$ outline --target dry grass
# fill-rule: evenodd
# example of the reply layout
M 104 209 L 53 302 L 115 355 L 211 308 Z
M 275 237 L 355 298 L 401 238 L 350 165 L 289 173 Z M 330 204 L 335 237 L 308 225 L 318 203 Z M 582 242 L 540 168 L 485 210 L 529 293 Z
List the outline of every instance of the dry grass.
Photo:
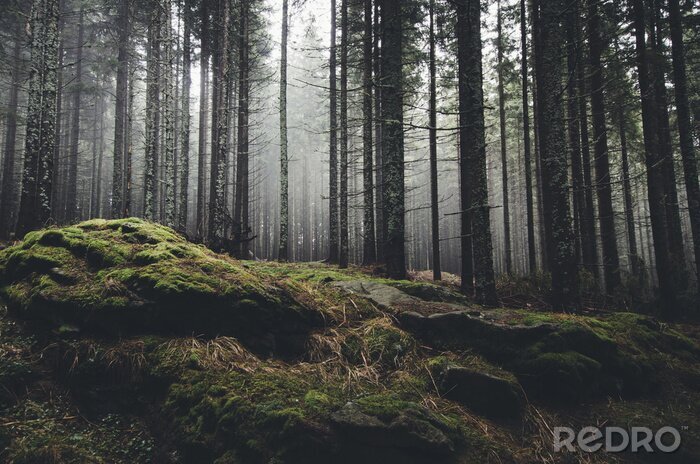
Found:
M 246 372 L 251 372 L 260 366 L 260 360 L 246 349 L 235 339 L 231 337 L 218 337 L 210 340 L 193 337 L 170 340 L 162 345 L 163 353 L 163 362 L 168 363 L 183 364 L 194 361 L 202 368 L 212 370 L 234 370 Z

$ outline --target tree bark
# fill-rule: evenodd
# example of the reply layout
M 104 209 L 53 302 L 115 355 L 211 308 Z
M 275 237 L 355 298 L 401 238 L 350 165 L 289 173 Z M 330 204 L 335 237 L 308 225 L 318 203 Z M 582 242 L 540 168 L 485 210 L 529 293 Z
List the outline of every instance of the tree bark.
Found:
M 280 70 L 280 92 L 279 96 L 280 110 L 280 224 L 279 261 L 288 261 L 289 208 L 289 175 L 288 152 L 287 111 L 287 59 L 288 37 L 288 0 L 283 0 L 282 12 L 283 16 L 282 21 L 281 53 Z
M 512 252 L 510 218 L 510 211 L 508 182 L 508 166 L 507 153 L 506 122 L 505 97 L 505 88 L 503 68 L 504 54 L 504 49 L 502 33 L 502 21 L 501 0 L 497 1 L 497 62 L 499 109 L 500 139 L 502 178 L 503 214 L 504 225 L 505 263 L 505 272 L 510 275 L 512 272 Z
M 682 157 L 691 228 L 694 246 L 696 281 L 700 281 L 700 185 L 698 179 L 698 171 L 693 136 L 688 95 L 688 83 L 685 58 L 685 46 L 683 42 L 683 23 L 678 0 L 669 0 L 670 24 L 672 47 L 673 71 L 675 88 L 674 88 L 678 127 L 680 139 L 680 149 Z
M 533 29 L 536 36 L 535 43 L 538 47 L 536 54 L 537 94 L 539 100 L 538 113 L 541 149 L 545 231 L 548 246 L 547 253 L 552 279 L 552 290 L 549 303 L 557 310 L 573 310 L 577 304 L 578 282 L 568 191 L 569 186 L 562 98 L 563 93 L 562 82 L 561 59 L 564 50 L 565 38 L 560 21 L 566 11 L 562 0 L 535 0 L 535 7 L 537 12 Z
M 113 167 L 112 200 L 111 217 L 116 218 L 124 217 L 125 213 L 125 162 L 127 145 L 126 140 L 127 111 L 128 107 L 128 86 L 129 64 L 128 50 L 129 38 L 129 20 L 130 0 L 121 0 L 119 6 L 119 16 L 117 21 L 118 35 L 118 44 L 116 90 L 114 146 Z
M 201 43 L 200 47 L 201 51 L 200 56 L 200 100 L 199 123 L 198 167 L 197 190 L 196 221 L 196 237 L 198 241 L 203 241 L 206 228 L 205 220 L 206 202 L 206 157 L 207 159 L 206 146 L 208 121 L 208 102 L 209 98 L 207 81 L 208 77 L 210 51 L 209 36 L 209 20 L 208 1 L 204 0 L 200 2 L 200 23 L 201 27 L 200 32 Z
M 71 132 L 70 136 L 71 140 L 68 170 L 67 186 L 68 190 L 67 197 L 66 218 L 68 222 L 73 222 L 79 218 L 78 205 L 78 195 L 77 191 L 78 179 L 79 150 L 81 131 L 81 118 L 80 120 L 81 109 L 83 70 L 84 17 L 84 7 L 81 3 L 78 22 L 78 34 L 76 46 L 76 69 L 75 73 L 73 94 Z
M 179 170 L 179 189 L 178 230 L 182 233 L 187 233 L 189 191 L 190 139 L 190 127 L 191 123 L 190 108 L 191 69 L 192 49 L 191 41 L 192 21 L 192 9 L 191 0 L 184 0 L 183 58 L 182 97 L 182 116 L 180 143 L 180 159 L 178 164 Z
M 21 56 L 21 28 L 18 22 L 15 33 L 12 56 L 12 66 L 11 71 L 12 79 L 7 114 L 2 173 L 2 185 L 0 189 L 0 231 L 0 237 L 8 238 L 13 228 L 15 216 L 15 168 L 19 91 L 20 86 Z
M 374 213 L 374 188 L 373 173 L 374 169 L 373 156 L 373 131 L 374 127 L 373 118 L 373 83 L 372 79 L 373 67 L 373 21 L 372 0 L 364 0 L 364 26 L 363 49 L 363 85 L 364 89 L 363 100 L 363 195 L 364 200 L 363 219 L 364 232 L 363 241 L 363 264 L 372 266 L 376 261 L 376 247 Z
M 17 236 L 21 237 L 29 231 L 44 226 L 50 220 L 52 213 L 51 187 L 52 183 L 53 158 L 55 154 L 56 137 L 57 83 L 59 36 L 58 24 L 59 18 L 59 0 L 41 0 L 34 4 L 31 19 L 31 64 L 29 82 L 29 95 L 24 165 L 20 205 L 17 227 Z
M 603 265 L 606 293 L 610 295 L 620 286 L 621 282 L 615 223 L 615 214 L 612 203 L 612 190 L 609 161 L 608 143 L 605 110 L 603 67 L 601 57 L 605 46 L 601 33 L 601 21 L 598 0 L 588 0 L 588 20 L 590 51 L 591 75 L 591 111 L 593 124 L 596 182 L 602 251 Z
M 380 0 L 382 41 L 382 92 L 381 115 L 383 127 L 382 131 L 383 185 L 383 208 L 387 225 L 387 232 L 385 246 L 386 271 L 390 278 L 402 279 L 406 277 L 405 235 L 404 145 L 403 124 L 403 76 L 402 63 L 403 40 L 402 9 L 399 3 L 392 0 Z
M 154 4 L 150 13 L 148 29 L 148 46 L 146 88 L 146 136 L 145 159 L 144 196 L 144 217 L 155 222 L 159 219 L 157 203 L 158 193 L 158 173 L 160 138 L 160 46 L 161 18 L 160 5 Z
M 329 160 L 330 162 L 329 185 L 330 190 L 329 199 L 330 204 L 329 207 L 329 263 L 339 263 L 339 218 L 338 189 L 337 116 L 337 88 L 336 67 L 337 59 L 336 36 L 336 17 L 337 13 L 336 8 L 336 0 L 331 0 L 331 25 L 330 66 L 330 144 Z
M 435 17 L 435 0 L 430 0 L 429 62 L 430 82 L 430 97 L 429 120 L 430 132 L 429 136 L 430 152 L 430 176 L 432 251 L 433 261 L 432 265 L 433 273 L 433 279 L 437 281 L 442 279 L 440 248 L 439 217 L 439 203 L 437 145 L 437 99 L 436 66 Z
M 527 11 L 526 0 L 521 0 L 520 5 L 521 49 L 521 64 L 523 123 L 523 145 L 525 169 L 526 209 L 527 219 L 528 266 L 530 274 L 536 273 L 536 250 L 534 224 L 534 209 L 533 194 L 531 150 L 529 94 L 528 69 L 528 62 L 527 27 L 526 17 Z
M 348 104 L 348 43 L 349 39 L 348 34 L 348 0 L 341 0 L 341 23 L 340 68 L 340 155 L 340 247 L 339 264 L 341 268 L 347 267 L 349 260 L 349 235 L 348 212 Z

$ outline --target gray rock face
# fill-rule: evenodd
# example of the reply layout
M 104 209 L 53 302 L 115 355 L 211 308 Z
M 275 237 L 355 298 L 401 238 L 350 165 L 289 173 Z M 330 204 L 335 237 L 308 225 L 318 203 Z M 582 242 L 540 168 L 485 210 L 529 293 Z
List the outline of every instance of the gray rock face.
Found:
M 368 299 L 384 309 L 396 308 L 405 305 L 414 305 L 421 302 L 420 299 L 413 297 L 398 289 L 387 285 L 375 282 L 355 280 L 356 281 L 344 281 L 334 282 L 332 285 L 345 291 L 351 294 L 356 294 Z
M 390 420 L 383 420 L 363 412 L 359 406 L 353 403 L 348 403 L 332 415 L 331 420 L 347 440 L 369 446 L 385 448 L 395 448 L 401 451 L 412 451 L 429 454 L 450 455 L 454 450 L 454 445 L 441 428 L 443 424 L 426 410 L 418 409 L 406 409 Z
M 480 371 L 459 366 L 449 366 L 441 374 L 439 382 L 439 389 L 445 398 L 458 402 L 478 413 L 497 418 L 516 418 L 521 415 L 524 401 L 520 386 L 517 382 Z

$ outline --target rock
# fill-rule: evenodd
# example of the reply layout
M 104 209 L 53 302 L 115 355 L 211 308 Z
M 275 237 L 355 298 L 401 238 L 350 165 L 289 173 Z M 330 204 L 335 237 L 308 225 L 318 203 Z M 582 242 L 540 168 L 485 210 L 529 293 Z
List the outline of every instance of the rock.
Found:
M 532 326 L 516 325 L 508 325 L 489 320 L 478 316 L 474 316 L 472 311 L 456 311 L 452 312 L 426 316 L 413 312 L 406 312 L 396 315 L 401 327 L 433 346 L 448 348 L 477 348 L 485 354 L 498 359 L 508 359 L 518 352 L 521 348 L 530 345 L 543 337 L 556 331 L 558 326 L 551 324 L 540 324 Z
M 354 280 L 355 281 L 344 281 L 334 282 L 333 286 L 337 287 L 351 294 L 357 294 L 370 300 L 379 306 L 384 309 L 390 309 L 402 306 L 408 306 L 417 304 L 422 301 L 415 297 L 411 296 L 400 290 L 385 284 L 377 283 L 379 282 Z
M 459 402 L 477 413 L 496 418 L 516 418 L 521 415 L 524 404 L 524 399 L 519 384 L 515 381 L 473 369 L 457 366 L 448 366 L 441 374 L 438 386 L 443 396 L 448 399 Z
M 338 411 L 332 414 L 331 419 L 335 426 L 341 430 L 346 438 L 352 441 L 375 447 L 388 447 L 414 451 L 423 453 L 443 455 L 452 453 L 454 449 L 453 443 L 437 425 L 441 423 L 427 411 L 420 409 L 408 409 L 400 412 L 394 417 L 389 420 L 382 420 L 374 416 L 364 413 L 360 407 L 351 401 Z
M 109 221 L 98 219 L 63 228 L 52 228 L 28 233 L 22 241 L 0 252 L 0 295 L 14 314 L 54 329 L 63 325 L 76 326 L 82 331 L 99 335 L 120 336 L 148 333 L 216 336 L 223 335 L 236 337 L 261 354 L 269 354 L 271 347 L 281 353 L 297 354 L 303 350 L 310 330 L 323 324 L 320 312 L 298 302 L 294 295 L 248 269 L 239 261 L 189 242 L 170 228 L 134 218 Z

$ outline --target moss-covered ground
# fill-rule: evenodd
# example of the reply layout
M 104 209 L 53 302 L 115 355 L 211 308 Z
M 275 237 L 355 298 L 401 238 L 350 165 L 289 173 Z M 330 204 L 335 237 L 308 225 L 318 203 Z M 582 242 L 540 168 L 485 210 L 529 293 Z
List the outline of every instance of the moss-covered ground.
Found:
M 616 425 L 658 427 L 669 424 L 682 431 L 683 445 L 674 462 L 700 462 L 700 330 L 689 324 L 668 324 L 637 314 L 612 312 L 570 315 L 509 308 L 485 309 L 474 306 L 449 283 L 437 284 L 420 280 L 390 281 L 359 268 L 341 270 L 328 265 L 237 261 L 190 243 L 170 229 L 136 219 L 98 221 L 34 232 L 0 254 L 0 463 L 255 463 L 402 462 L 410 463 L 655 462 L 660 456 L 643 453 L 615 454 L 553 453 L 551 431 L 554 426 Z M 358 281 L 390 287 L 413 297 L 411 305 L 388 307 L 376 304 L 371 295 L 348 292 L 336 283 Z M 470 394 L 489 395 L 482 404 L 497 404 L 503 391 L 518 398 L 508 416 L 492 413 Z M 454 371 L 477 383 L 455 386 L 446 381 Z M 436 321 L 451 329 L 438 334 L 428 326 Z M 419 326 L 403 323 L 409 310 Z M 484 392 L 483 385 L 499 387 Z

